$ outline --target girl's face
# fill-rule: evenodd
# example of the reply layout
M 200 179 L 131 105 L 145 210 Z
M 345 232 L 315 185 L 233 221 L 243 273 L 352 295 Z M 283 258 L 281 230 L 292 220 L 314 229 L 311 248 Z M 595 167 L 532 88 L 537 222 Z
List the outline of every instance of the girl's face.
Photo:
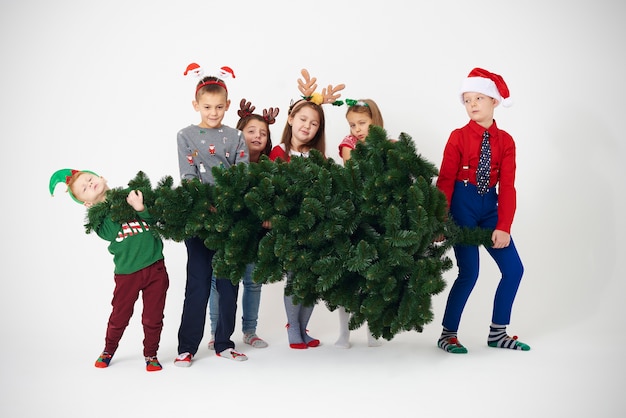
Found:
M 201 121 L 199 125 L 202 128 L 212 129 L 221 127 L 224 116 L 230 105 L 230 100 L 228 100 L 225 93 L 213 93 L 205 92 L 199 97 L 198 101 L 194 100 L 192 103 L 196 111 L 200 113 L 201 117 Z
M 308 106 L 304 106 L 295 113 L 289 116 L 288 121 L 292 128 L 292 145 L 295 150 L 299 150 L 300 147 L 309 143 L 317 134 L 320 124 L 320 119 L 318 114 L 315 110 Z
M 265 150 L 268 139 L 268 129 L 267 124 L 256 119 L 251 119 L 242 130 L 250 155 L 260 155 Z
M 492 124 L 493 120 L 494 110 L 498 103 L 495 99 L 481 93 L 471 92 L 465 92 L 463 96 L 464 105 L 469 118 L 487 129 Z
M 350 132 L 352 136 L 356 137 L 360 141 L 364 141 L 367 136 L 369 131 L 369 127 L 373 122 L 371 118 L 367 113 L 363 113 L 352 111 L 347 114 L 346 118 L 348 122 L 350 128 Z

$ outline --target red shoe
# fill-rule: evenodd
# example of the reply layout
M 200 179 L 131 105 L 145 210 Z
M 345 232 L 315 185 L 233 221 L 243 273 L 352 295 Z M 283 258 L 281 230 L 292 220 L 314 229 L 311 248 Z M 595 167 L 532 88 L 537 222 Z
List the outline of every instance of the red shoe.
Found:
M 151 357 L 145 357 L 146 366 L 146 370 L 149 372 L 158 371 L 162 370 L 162 366 L 155 355 Z
M 181 367 L 189 367 L 191 364 L 193 356 L 190 352 L 185 352 L 180 354 L 175 358 L 174 363 L 176 366 Z
M 95 367 L 98 368 L 107 368 L 109 365 L 112 358 L 112 355 L 105 351 L 98 357 L 98 358 L 95 363 Z
M 306 343 L 308 347 L 317 347 L 321 344 L 319 339 L 311 339 L 310 341 Z M 305 332 L 306 337 L 311 338 L 313 338 L 308 335 L 308 329 L 306 329 Z M 305 337 L 304 339 L 306 339 Z
M 291 343 L 289 344 L 290 348 L 295 349 L 307 349 L 308 347 L 308 345 L 306 343 L 302 342 L 300 343 Z M 290 328 L 290 324 L 289 323 L 284 326 L 288 329 Z
M 290 348 L 295 349 L 307 349 L 308 347 L 309 346 L 305 343 L 295 343 L 293 344 L 291 343 L 289 344 Z
M 318 347 L 320 344 L 320 340 L 316 339 L 314 339 L 310 341 L 306 344 L 309 347 Z

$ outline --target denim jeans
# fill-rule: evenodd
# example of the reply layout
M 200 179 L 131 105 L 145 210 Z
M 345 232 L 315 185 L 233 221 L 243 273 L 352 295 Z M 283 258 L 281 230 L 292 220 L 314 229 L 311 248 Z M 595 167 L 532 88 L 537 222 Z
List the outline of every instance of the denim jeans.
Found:
M 249 334 L 256 332 L 261 293 L 261 283 L 254 283 L 252 279 L 252 272 L 255 266 L 253 263 L 246 265 L 246 270 L 242 280 L 243 284 L 242 307 L 243 314 L 242 319 L 242 333 Z M 219 318 L 218 305 L 219 307 L 219 294 L 216 289 L 215 277 L 213 275 L 211 285 L 211 291 L 209 301 L 209 305 L 211 328 L 211 334 L 215 334 L 216 329 Z

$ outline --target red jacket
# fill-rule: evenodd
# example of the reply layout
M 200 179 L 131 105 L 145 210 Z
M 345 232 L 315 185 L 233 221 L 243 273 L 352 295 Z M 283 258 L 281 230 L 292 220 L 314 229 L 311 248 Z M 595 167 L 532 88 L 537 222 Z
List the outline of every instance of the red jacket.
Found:
M 483 133 L 485 129 L 472 120 L 467 125 L 452 132 L 444 150 L 442 163 L 436 185 L 445 195 L 449 205 L 451 201 L 456 181 L 467 181 L 476 185 L 476 171 L 478 163 Z M 516 152 L 514 140 L 508 133 L 498 128 L 495 121 L 489 129 L 491 148 L 492 152 L 491 163 L 490 188 L 498 184 L 498 221 L 495 228 L 510 233 L 511 227 L 516 209 L 516 191 L 515 187 L 516 157 Z

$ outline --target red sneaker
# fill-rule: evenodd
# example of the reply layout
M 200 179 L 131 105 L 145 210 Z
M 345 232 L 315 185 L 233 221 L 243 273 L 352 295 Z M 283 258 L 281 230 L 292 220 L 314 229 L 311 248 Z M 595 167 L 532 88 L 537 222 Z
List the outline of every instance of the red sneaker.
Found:
M 101 355 L 98 358 L 95 363 L 95 367 L 98 368 L 107 368 L 109 365 L 112 358 L 112 355 L 105 351 L 103 351 Z
M 189 367 L 191 364 L 193 356 L 192 354 L 188 352 L 184 352 L 184 353 L 179 354 L 174 361 L 174 364 L 179 367 Z
M 162 370 L 162 366 L 155 355 L 151 357 L 145 357 L 146 365 L 146 370 L 149 372 Z

